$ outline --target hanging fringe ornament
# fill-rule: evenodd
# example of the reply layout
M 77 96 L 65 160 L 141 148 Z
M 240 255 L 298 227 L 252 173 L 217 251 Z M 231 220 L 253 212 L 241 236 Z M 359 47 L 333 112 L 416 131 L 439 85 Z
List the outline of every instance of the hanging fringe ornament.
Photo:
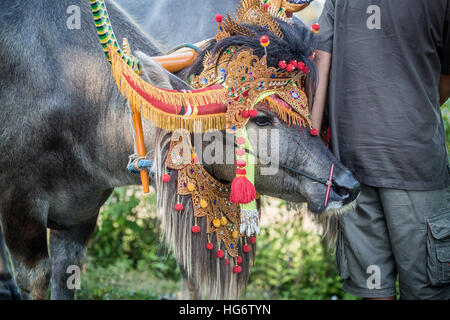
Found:
M 255 205 L 254 209 L 253 207 L 249 209 L 242 209 L 241 207 L 241 221 L 240 232 L 245 234 L 249 237 L 253 234 L 259 234 L 260 230 L 259 221 L 259 213 Z
M 179 195 L 177 195 L 177 202 L 174 207 L 175 210 L 178 211 L 182 211 L 184 208 L 183 204 L 181 203 Z
M 194 221 L 195 223 L 193 227 L 191 229 L 192 232 L 195 233 L 199 233 L 200 231 L 200 226 L 197 225 L 197 217 L 194 217 Z
M 212 251 L 214 246 L 213 243 L 211 242 L 210 235 L 211 234 L 207 234 L 208 242 L 206 245 L 206 249 L 211 251 L 211 249 Z
M 248 139 L 248 135 L 245 127 L 244 127 L 237 131 L 235 139 L 237 147 L 236 148 L 236 164 L 238 168 L 236 170 L 236 177 L 232 180 L 230 200 L 233 203 L 242 204 L 246 204 L 252 202 L 256 197 L 256 191 L 254 186 L 252 182 L 246 176 L 251 176 L 254 180 L 254 161 L 250 165 L 248 155 L 245 151 L 245 149 L 250 150 L 250 144 Z M 245 166 L 245 170 L 241 169 Z

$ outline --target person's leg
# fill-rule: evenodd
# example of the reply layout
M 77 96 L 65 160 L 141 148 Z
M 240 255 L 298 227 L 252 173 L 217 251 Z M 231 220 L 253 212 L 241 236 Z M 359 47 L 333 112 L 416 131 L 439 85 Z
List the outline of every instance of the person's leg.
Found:
M 379 191 L 391 240 L 391 245 L 396 263 L 399 276 L 400 293 L 401 299 L 450 299 L 450 189 L 431 191 L 410 191 L 380 188 Z
M 365 298 L 378 299 L 395 299 L 396 293 L 395 289 L 396 273 L 395 262 L 391 250 L 389 236 L 377 189 L 362 184 L 361 193 L 358 198 L 355 211 L 347 213 L 338 219 L 339 235 L 336 250 L 336 261 L 339 273 L 344 280 L 343 289 L 351 294 Z

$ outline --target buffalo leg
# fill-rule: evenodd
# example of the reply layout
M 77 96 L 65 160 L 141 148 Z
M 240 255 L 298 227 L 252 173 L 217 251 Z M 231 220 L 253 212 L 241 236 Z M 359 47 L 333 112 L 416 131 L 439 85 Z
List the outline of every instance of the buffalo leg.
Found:
M 79 276 L 84 262 L 88 242 L 95 228 L 98 215 L 98 210 L 91 220 L 67 230 L 51 230 L 50 237 L 50 246 L 52 269 L 51 299 L 60 300 L 70 300 L 75 299 L 75 293 L 77 288 L 74 276 Z

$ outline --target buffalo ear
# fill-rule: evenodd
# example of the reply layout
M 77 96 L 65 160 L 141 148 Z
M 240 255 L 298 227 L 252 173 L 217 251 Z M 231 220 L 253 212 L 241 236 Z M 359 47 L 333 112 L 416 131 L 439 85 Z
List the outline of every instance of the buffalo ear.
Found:
M 181 79 L 169 72 L 165 69 L 157 62 L 151 57 L 144 53 L 140 51 L 136 51 L 134 54 L 138 59 L 141 63 L 143 67 L 144 78 L 151 84 L 157 87 L 166 89 L 187 90 L 192 90 L 192 88 Z

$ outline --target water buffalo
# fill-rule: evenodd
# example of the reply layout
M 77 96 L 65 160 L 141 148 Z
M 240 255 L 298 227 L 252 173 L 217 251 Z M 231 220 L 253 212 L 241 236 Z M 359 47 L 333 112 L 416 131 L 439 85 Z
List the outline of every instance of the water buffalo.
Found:
M 139 176 L 130 174 L 124 169 L 134 148 L 134 143 L 129 106 L 117 89 L 111 74 L 111 69 L 99 45 L 88 1 L 61 0 L 57 1 L 3 0 L 0 4 L 0 102 L 0 210 L 2 237 L 0 237 L 0 294 L 8 298 L 46 299 L 51 282 L 51 299 L 74 299 L 76 290 L 67 287 L 68 266 L 82 266 L 89 239 L 96 225 L 99 209 L 115 187 L 140 184 Z M 330 194 L 330 208 L 338 208 L 355 199 L 359 185 L 348 170 L 337 161 L 317 137 L 313 137 L 305 130 L 288 127 L 269 111 L 264 111 L 262 122 L 253 121 L 248 125 L 257 130 L 262 126 L 280 130 L 280 162 L 326 180 L 332 163 L 335 164 L 334 185 Z M 115 29 L 117 39 L 128 38 L 134 51 L 146 52 L 138 55 L 144 66 L 144 78 L 149 82 L 163 88 L 186 89 L 190 88 L 177 77 L 166 72 L 147 57 L 164 54 L 156 43 L 135 24 L 130 17 L 112 1 L 107 1 L 110 17 Z M 175 185 L 170 183 L 164 190 L 160 185 L 161 167 L 167 148 L 168 133 L 144 122 L 144 133 L 150 158 L 154 159 L 155 184 L 158 195 L 159 211 L 166 211 L 163 217 L 169 239 L 172 231 L 181 234 L 191 225 L 190 199 L 183 198 L 187 211 L 183 217 L 170 218 Z M 322 201 L 327 187 L 281 168 L 276 176 L 266 177 L 257 175 L 255 184 L 258 192 L 296 202 L 306 201 L 313 212 L 319 213 L 326 210 Z M 186 278 L 194 291 L 206 283 L 199 279 L 203 267 L 216 268 L 209 260 L 202 267 L 185 265 L 185 259 L 175 247 L 175 255 Z M 205 168 L 218 179 L 229 182 L 234 167 L 212 164 Z M 171 244 L 178 240 L 178 248 L 204 246 L 200 239 L 172 238 Z M 80 10 L 80 27 L 69 28 L 68 18 L 77 11 L 74 5 Z M 7 266 L 3 239 L 8 247 L 14 270 L 14 281 Z M 217 291 L 216 297 L 230 297 L 228 287 Z M 238 275 L 245 280 L 249 273 Z M 216 269 L 210 277 L 219 276 Z M 195 262 L 197 257 L 193 256 L 188 259 Z M 51 230 L 47 242 L 47 228 Z

